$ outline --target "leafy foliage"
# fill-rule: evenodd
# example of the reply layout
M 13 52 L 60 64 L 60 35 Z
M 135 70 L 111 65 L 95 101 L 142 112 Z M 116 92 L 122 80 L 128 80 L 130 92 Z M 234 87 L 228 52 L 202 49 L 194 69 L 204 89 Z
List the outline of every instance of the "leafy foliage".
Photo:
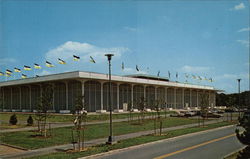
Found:
M 220 93 L 222 94 L 216 94 L 216 104 L 219 106 L 238 106 L 239 102 L 239 97 L 238 93 L 228 94 Z M 249 106 L 250 104 L 250 91 L 244 91 L 246 92 L 241 92 L 240 95 L 240 106 L 244 106 L 242 107 Z
M 32 126 L 33 124 L 33 119 L 31 115 L 30 114 L 27 120 L 27 124 L 28 126 Z
M 18 121 L 16 115 L 17 114 L 13 114 L 10 118 L 9 120 L 9 124 L 14 125 L 16 125 Z
M 242 144 L 247 145 L 247 146 L 243 151 L 239 152 L 239 156 L 238 154 L 237 159 L 245 159 L 250 156 L 250 117 L 248 116 L 243 116 L 239 118 L 239 126 L 243 127 L 244 128 L 244 132 L 242 133 L 239 132 L 239 129 L 236 129 L 236 135 L 238 139 Z

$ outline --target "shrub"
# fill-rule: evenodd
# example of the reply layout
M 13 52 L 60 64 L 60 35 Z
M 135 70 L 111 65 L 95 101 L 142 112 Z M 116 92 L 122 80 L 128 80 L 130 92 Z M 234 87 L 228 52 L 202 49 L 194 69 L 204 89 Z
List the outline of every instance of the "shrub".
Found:
M 18 120 L 17 119 L 16 114 L 15 114 L 11 115 L 11 116 L 9 120 L 9 124 L 14 125 L 16 125 Z
M 27 120 L 27 124 L 28 126 L 32 126 L 33 124 L 33 119 L 31 115 L 30 114 Z

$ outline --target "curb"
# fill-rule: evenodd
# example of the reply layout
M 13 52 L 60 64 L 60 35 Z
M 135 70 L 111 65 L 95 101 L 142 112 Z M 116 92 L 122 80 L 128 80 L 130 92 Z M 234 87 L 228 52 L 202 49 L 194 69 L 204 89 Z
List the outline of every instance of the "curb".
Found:
M 235 153 L 236 153 L 242 150 L 246 147 L 248 146 L 243 146 L 243 147 L 238 149 L 234 151 L 229 154 L 226 155 L 222 158 L 224 159 L 234 154 Z
M 174 137 L 161 140 L 150 142 L 142 144 L 132 146 L 124 148 L 112 150 L 107 152 L 99 153 L 94 155 L 78 158 L 79 159 L 88 159 L 95 158 L 101 156 L 107 155 L 109 154 L 118 152 L 132 149 L 137 148 L 138 148 L 148 145 L 159 143 L 167 141 L 170 141 L 175 139 L 180 138 L 191 136 L 198 134 L 201 134 L 217 130 L 223 129 L 228 127 L 232 127 L 236 125 L 227 125 L 229 126 L 217 127 L 219 128 L 214 128 L 207 130 L 191 133 L 187 134 Z

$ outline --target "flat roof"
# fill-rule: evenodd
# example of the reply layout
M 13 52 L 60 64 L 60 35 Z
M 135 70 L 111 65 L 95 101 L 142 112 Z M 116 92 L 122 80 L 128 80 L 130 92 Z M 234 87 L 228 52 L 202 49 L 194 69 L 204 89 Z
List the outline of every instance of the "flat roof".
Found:
M 164 77 L 150 75 L 144 74 L 135 74 L 131 75 L 125 75 L 125 77 L 131 77 L 136 78 L 149 79 L 163 81 L 169 81 L 169 79 Z
M 80 81 L 93 80 L 97 80 L 108 81 L 108 74 L 97 73 L 93 72 L 75 71 L 71 72 L 68 72 L 56 74 L 47 75 L 36 77 L 29 77 L 31 78 L 12 80 L 8 81 L 0 82 L 0 87 L 10 86 L 21 85 L 34 84 L 38 83 L 49 82 L 67 80 L 76 80 Z M 138 84 L 147 85 L 153 85 L 167 87 L 175 87 L 184 88 L 197 89 L 201 89 L 217 91 L 214 87 L 211 86 L 199 85 L 169 81 L 159 80 L 146 78 L 132 77 L 130 76 L 132 75 L 126 76 L 122 76 L 112 75 L 111 77 L 113 82 L 122 83 Z

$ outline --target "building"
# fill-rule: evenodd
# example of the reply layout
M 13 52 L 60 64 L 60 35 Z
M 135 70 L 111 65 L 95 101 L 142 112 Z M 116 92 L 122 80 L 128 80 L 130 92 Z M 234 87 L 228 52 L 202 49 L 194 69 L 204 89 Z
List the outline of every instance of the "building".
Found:
M 17 111 L 30 112 L 35 110 L 38 98 L 41 96 L 42 91 L 46 84 L 50 83 L 54 86 L 53 97 L 53 112 L 68 113 L 74 106 L 76 97 L 81 95 L 84 96 L 87 112 L 104 112 L 109 110 L 108 101 L 108 75 L 99 73 L 75 71 L 76 72 L 70 72 L 37 77 L 0 82 L 0 98 L 3 102 L 2 111 L 11 111 L 15 112 Z M 111 98 L 112 107 L 115 112 L 120 112 L 125 111 L 131 108 L 136 109 L 138 101 L 143 97 L 147 102 L 146 107 L 150 108 L 154 101 L 157 100 L 161 101 L 161 107 L 179 109 L 189 107 L 199 107 L 202 102 L 201 95 L 203 94 L 207 96 L 209 106 L 211 107 L 215 106 L 215 95 L 217 90 L 210 86 L 203 86 L 169 81 L 168 79 L 145 75 L 140 75 L 120 76 L 112 75 L 112 87 Z

